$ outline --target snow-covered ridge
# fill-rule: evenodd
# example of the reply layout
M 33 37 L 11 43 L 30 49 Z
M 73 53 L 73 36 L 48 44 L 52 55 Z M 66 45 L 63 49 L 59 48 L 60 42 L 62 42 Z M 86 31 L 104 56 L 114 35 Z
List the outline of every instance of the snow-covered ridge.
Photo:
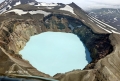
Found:
M 87 15 L 89 18 L 95 22 L 100 24 L 101 22 L 101 24 L 106 26 L 115 30 L 117 30 L 117 29 L 101 21 L 96 18 L 89 15 Z
M 60 10 L 68 11 L 75 15 L 76 15 L 74 12 L 73 8 L 71 6 L 67 5 L 63 8 L 60 8 Z
M 89 20 L 95 23 L 96 23 L 97 26 L 102 29 L 109 33 L 111 33 L 120 34 L 120 32 L 115 28 L 101 21 L 96 18 L 86 14 L 87 15 Z
M 112 26 L 116 28 L 120 31 L 119 25 L 120 25 L 119 21 L 120 23 L 120 10 L 118 7 L 117 9 L 111 8 L 105 8 L 101 9 L 98 9 L 92 10 L 88 12 L 89 15 L 95 17 L 95 19 L 97 14 L 97 19 L 98 19 L 103 22 Z
M 44 14 L 44 16 L 46 16 L 52 13 L 41 10 L 31 11 L 25 11 L 18 9 L 14 9 L 9 11 L 8 11 L 5 13 L 14 12 L 19 15 L 21 15 L 29 13 L 32 15 L 35 14 Z

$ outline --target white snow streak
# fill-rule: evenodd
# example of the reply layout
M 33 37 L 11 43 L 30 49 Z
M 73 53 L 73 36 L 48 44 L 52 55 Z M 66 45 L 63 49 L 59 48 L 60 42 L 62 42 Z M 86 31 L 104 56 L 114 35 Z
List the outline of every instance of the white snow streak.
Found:
M 42 3 L 37 3 L 39 4 L 34 6 L 58 6 L 58 4 L 56 3 L 48 3 L 40 2 Z
M 120 33 L 113 30 L 112 31 L 111 29 L 112 33 L 120 34 Z
M 97 26 L 98 26 L 102 29 L 109 33 L 113 33 L 112 32 L 104 28 L 97 24 Z
M 96 22 L 98 22 L 107 26 L 110 28 L 113 28 L 111 29 L 117 30 L 117 29 L 101 21 L 91 16 L 91 18 L 89 15 L 90 18 Z

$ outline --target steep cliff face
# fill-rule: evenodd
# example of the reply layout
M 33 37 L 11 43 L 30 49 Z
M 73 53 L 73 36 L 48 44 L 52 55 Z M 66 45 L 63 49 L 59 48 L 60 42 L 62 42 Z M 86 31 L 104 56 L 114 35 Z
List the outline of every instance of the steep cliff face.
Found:
M 50 76 L 41 72 L 40 72 L 33 67 L 29 62 L 21 58 L 23 57 L 19 54 L 19 52 L 25 45 L 28 41 L 30 37 L 31 36 L 37 34 L 38 32 L 36 28 L 37 28 L 33 23 L 33 21 L 29 20 L 27 21 L 14 19 L 10 20 L 12 19 L 8 20 L 6 20 L 1 23 L 2 26 L 1 27 L 0 38 L 1 36 L 1 42 L 0 46 L 1 50 L 1 56 L 3 57 L 3 61 L 1 58 L 2 61 L 0 61 L 0 73 L 5 74 L 21 74 L 21 73 L 17 72 L 18 71 L 22 71 L 22 73 L 23 74 L 31 75 L 35 75 L 47 77 L 51 77 Z M 13 73 L 14 72 L 16 73 Z
M 15 74 L 24 75 L 22 74 L 30 75 L 34 75 L 46 77 L 50 77 L 50 76 L 35 69 L 29 62 L 24 59 L 22 59 L 22 57 L 19 53 L 19 51 L 23 49 L 27 42 L 29 41 L 30 37 L 43 32 L 49 31 L 73 33 L 77 35 L 82 40 L 84 44 L 89 50 L 91 54 L 92 60 L 92 62 L 86 66 L 84 70 L 77 70 L 65 73 L 66 74 L 57 74 L 53 77 L 61 81 L 118 81 L 120 80 L 119 75 L 120 75 L 119 70 L 120 69 L 119 65 L 119 55 L 119 41 L 120 36 L 118 31 L 114 28 L 108 25 L 104 24 L 103 25 L 103 29 L 100 25 L 100 22 L 96 22 L 90 21 L 90 17 L 81 9 L 76 5 L 73 3 L 69 5 L 66 5 L 68 7 L 72 9 L 73 7 L 73 11 L 69 12 L 70 11 L 65 11 L 65 7 L 64 10 L 65 5 L 60 6 L 55 7 L 57 8 L 51 9 L 46 9 L 46 7 L 39 7 L 40 10 L 45 10 L 35 14 L 30 14 L 35 11 L 30 12 L 30 10 L 28 10 L 21 13 L 27 13 L 25 14 L 19 15 L 20 14 L 15 11 L 11 11 L 0 15 L 0 57 L 1 55 L 0 64 L 0 73 L 7 75 L 10 74 Z M 19 6 L 21 5 L 17 6 L 15 6 L 22 9 L 25 5 Z M 34 7 L 28 5 L 26 6 L 29 7 L 29 8 Z M 18 70 L 22 71 L 22 73 L 17 72 Z M 39 10 L 37 9 L 39 8 L 35 7 L 34 8 L 35 9 Z M 17 73 L 12 73 L 12 71 L 14 71 Z M 62 10 L 58 8 L 62 7 Z M 30 13 L 28 13 L 25 12 L 29 12 Z M 43 14 L 40 13 L 43 12 Z M 46 14 L 47 11 L 47 16 Z

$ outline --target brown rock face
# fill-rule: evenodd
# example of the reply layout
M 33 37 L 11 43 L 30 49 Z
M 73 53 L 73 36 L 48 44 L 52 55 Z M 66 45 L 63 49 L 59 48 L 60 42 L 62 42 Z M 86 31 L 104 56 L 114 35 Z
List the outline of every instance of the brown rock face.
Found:
M 23 20 L 16 20 L 12 19 L 14 20 L 9 20 L 1 22 L 1 26 L 0 39 L 1 39 L 0 48 L 1 55 L 0 56 L 1 56 L 0 67 L 0 73 L 5 74 L 21 74 L 34 75 L 39 76 L 50 77 L 50 76 L 41 72 L 40 72 L 36 69 L 27 61 L 23 59 L 22 58 L 20 54 L 19 56 L 19 51 L 23 48 L 28 40 L 29 40 L 30 36 L 35 35 L 37 32 L 36 28 L 35 30 L 35 25 L 33 25 L 33 22 L 29 20 L 24 22 Z M 17 72 L 19 71 L 23 72 L 21 73 Z

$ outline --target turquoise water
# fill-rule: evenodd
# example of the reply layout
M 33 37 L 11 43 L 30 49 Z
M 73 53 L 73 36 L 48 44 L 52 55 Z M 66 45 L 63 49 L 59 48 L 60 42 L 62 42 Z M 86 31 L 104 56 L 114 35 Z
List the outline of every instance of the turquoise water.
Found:
M 42 33 L 38 35 L 36 35 L 31 37 L 29 42 L 26 45 L 23 50 L 20 51 L 20 54 L 22 54 L 23 58 L 29 60 L 30 63 L 36 68 L 40 71 L 50 75 L 52 76 L 56 74 L 57 73 L 63 73 L 74 70 L 75 69 L 83 69 L 91 60 L 89 52 L 84 46 L 83 44 L 77 36 L 71 33 L 53 32 L 44 32 L 46 33 Z

